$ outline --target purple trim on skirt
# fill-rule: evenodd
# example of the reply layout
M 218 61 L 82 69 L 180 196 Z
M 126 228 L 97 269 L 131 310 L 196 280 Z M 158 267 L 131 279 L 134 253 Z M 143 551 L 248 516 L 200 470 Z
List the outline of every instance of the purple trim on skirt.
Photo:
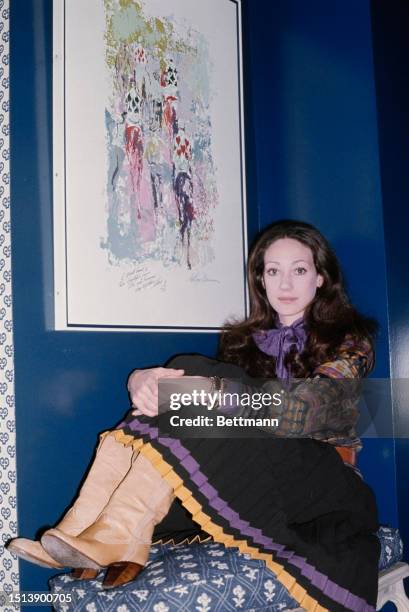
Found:
M 346 589 L 338 585 L 307 562 L 305 558 L 297 555 L 292 551 L 286 551 L 284 545 L 276 544 L 273 540 L 262 534 L 261 530 L 249 526 L 248 522 L 241 520 L 237 512 L 230 508 L 226 502 L 218 496 L 218 492 L 208 481 L 207 477 L 198 470 L 199 465 L 193 457 L 189 458 L 190 452 L 183 446 L 179 440 L 158 437 L 158 428 L 143 424 L 136 418 L 129 423 L 122 422 L 118 427 L 119 429 L 125 426 L 133 431 L 144 434 L 149 434 L 151 439 L 157 439 L 160 444 L 169 448 L 174 456 L 178 458 L 183 455 L 181 463 L 188 473 L 196 478 L 200 475 L 206 480 L 205 484 L 199 487 L 200 492 L 209 500 L 209 505 L 217 511 L 221 504 L 222 510 L 218 513 L 229 522 L 232 527 L 253 538 L 256 543 L 261 544 L 268 550 L 275 551 L 278 558 L 288 558 L 288 562 L 298 568 L 305 577 L 315 586 L 330 598 L 356 612 L 374 612 L 375 608 L 371 606 L 362 598 L 358 597 Z M 291 558 L 288 557 L 291 552 Z M 184 450 L 185 454 L 180 451 Z

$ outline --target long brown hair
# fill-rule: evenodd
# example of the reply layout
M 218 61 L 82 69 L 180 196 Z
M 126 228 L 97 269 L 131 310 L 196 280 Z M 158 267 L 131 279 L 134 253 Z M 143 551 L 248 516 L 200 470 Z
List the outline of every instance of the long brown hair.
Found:
M 250 316 L 242 322 L 233 321 L 226 324 L 221 336 L 219 351 L 219 358 L 227 362 L 234 363 L 244 368 L 250 376 L 275 377 L 275 359 L 265 354 L 258 349 L 252 337 L 253 332 L 269 329 L 274 326 L 276 321 L 276 314 L 268 301 L 262 281 L 264 269 L 264 254 L 272 243 L 281 238 L 289 238 L 297 240 L 311 250 L 316 270 L 323 278 L 322 286 L 318 288 L 315 297 L 304 313 L 304 319 L 308 332 L 308 340 L 303 354 L 289 353 L 286 362 L 291 368 L 292 375 L 301 378 L 308 376 L 317 365 L 333 359 L 339 347 L 347 335 L 372 342 L 377 326 L 376 322 L 360 314 L 350 302 L 345 290 L 341 269 L 336 256 L 328 242 L 315 227 L 305 222 L 289 220 L 282 220 L 272 224 L 259 234 L 250 252 L 247 269 L 250 301 Z

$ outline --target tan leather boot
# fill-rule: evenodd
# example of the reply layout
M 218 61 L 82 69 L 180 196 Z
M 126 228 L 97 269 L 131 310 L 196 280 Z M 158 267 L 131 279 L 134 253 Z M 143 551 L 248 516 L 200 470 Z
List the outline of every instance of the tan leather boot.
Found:
M 83 485 L 75 502 L 54 529 L 74 536 L 78 535 L 96 519 L 109 500 L 113 492 L 126 475 L 131 467 L 134 453 L 132 447 L 125 447 L 120 443 L 116 441 L 112 434 L 101 438 L 96 452 L 96 456 L 93 462 Z M 7 546 L 8 550 L 19 557 L 44 567 L 60 568 L 65 567 L 52 558 L 43 548 L 40 542 L 23 538 L 15 538 Z
M 56 529 L 48 530 L 42 538 L 41 542 L 45 550 L 62 565 L 71 567 L 92 568 L 106 567 L 117 562 L 126 562 L 142 568 L 148 559 L 154 527 L 167 513 L 174 498 L 173 489 L 161 476 L 148 459 L 140 454 L 133 464 L 131 469 L 113 494 L 109 502 L 95 522 L 76 537 L 71 536 Z M 125 582 L 134 577 L 137 573 L 133 573 Z
M 62 569 L 63 567 L 50 556 L 43 548 L 40 542 L 24 538 L 15 538 L 6 544 L 6 548 L 20 558 L 40 566 L 48 568 Z

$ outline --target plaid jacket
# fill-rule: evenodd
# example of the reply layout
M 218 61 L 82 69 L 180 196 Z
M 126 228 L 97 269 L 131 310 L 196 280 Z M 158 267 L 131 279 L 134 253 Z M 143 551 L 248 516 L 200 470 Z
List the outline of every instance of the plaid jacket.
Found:
M 257 388 L 242 384 L 240 392 L 246 393 L 265 392 L 271 394 L 280 393 L 282 400 L 281 406 L 259 411 L 257 415 L 249 408 L 234 413 L 242 416 L 263 418 L 267 417 L 279 419 L 279 426 L 272 432 L 281 437 L 310 437 L 328 442 L 336 445 L 360 448 L 361 444 L 356 435 L 355 429 L 359 416 L 360 380 L 372 370 L 374 363 L 374 354 L 369 340 L 357 340 L 349 336 L 344 341 L 340 347 L 336 358 L 317 367 L 309 378 L 292 382 L 287 388 L 283 388 L 279 380 L 270 380 Z M 225 391 L 231 391 L 230 384 L 226 380 Z M 237 383 L 233 388 L 237 392 Z

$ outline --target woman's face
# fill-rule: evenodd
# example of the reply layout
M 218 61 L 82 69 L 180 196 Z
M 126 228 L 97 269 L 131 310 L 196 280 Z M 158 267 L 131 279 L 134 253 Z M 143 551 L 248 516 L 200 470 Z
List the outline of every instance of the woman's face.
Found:
M 316 270 L 311 249 L 295 239 L 289 238 L 281 238 L 272 243 L 265 252 L 264 259 L 264 270 L 262 280 L 270 306 L 277 312 L 280 322 L 284 325 L 290 325 L 304 314 L 305 310 L 315 297 L 316 291 L 323 283 L 323 277 Z

